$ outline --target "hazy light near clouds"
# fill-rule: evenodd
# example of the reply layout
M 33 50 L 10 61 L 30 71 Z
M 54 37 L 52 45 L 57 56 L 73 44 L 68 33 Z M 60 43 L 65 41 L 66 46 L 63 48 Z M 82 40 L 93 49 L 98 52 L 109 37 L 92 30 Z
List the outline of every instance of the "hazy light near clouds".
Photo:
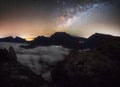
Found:
M 26 39 L 27 41 L 31 41 L 35 39 L 33 38 L 23 38 Z
M 67 56 L 69 53 L 69 49 L 67 49 L 61 46 L 52 46 L 44 47 L 46 46 L 41 46 L 31 49 L 25 49 L 20 47 L 20 45 L 25 45 L 27 44 L 11 43 L 5 42 L 1 42 L 0 45 L 0 49 L 3 48 L 1 49 L 7 48 L 8 50 L 11 45 L 14 49 L 17 55 L 18 59 L 17 59 L 20 63 L 29 68 L 34 72 L 37 74 L 41 74 L 44 78 L 46 80 L 50 79 L 51 75 L 50 74 L 51 69 L 53 69 L 50 67 L 60 61 L 63 61 L 66 55 Z

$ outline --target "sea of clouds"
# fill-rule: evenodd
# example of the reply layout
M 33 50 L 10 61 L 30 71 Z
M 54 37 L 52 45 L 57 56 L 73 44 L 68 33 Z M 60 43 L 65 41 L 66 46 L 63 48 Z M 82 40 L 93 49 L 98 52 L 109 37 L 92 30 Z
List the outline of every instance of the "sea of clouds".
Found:
M 1 42 L 0 45 L 0 49 L 5 49 L 3 48 L 9 49 L 9 48 L 11 45 L 14 49 L 17 55 L 18 59 L 17 59 L 19 62 L 25 66 L 26 66 L 31 69 L 31 70 L 37 74 L 41 74 L 46 80 L 50 80 L 50 72 L 52 68 L 57 62 L 64 60 L 65 56 L 67 56 L 69 53 L 69 49 L 64 48 L 61 46 L 46 46 L 48 47 L 43 46 L 35 47 L 37 48 L 27 49 L 21 48 L 20 45 L 25 45 L 27 44 L 11 43 L 5 42 Z

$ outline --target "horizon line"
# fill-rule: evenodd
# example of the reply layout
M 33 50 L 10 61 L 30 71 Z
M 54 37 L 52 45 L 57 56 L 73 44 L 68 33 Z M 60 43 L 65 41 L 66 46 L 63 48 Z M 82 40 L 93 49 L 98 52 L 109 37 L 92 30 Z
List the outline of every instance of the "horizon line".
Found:
M 33 37 L 25 38 L 21 36 L 6 36 L 0 37 L 0 39 L 4 38 L 11 37 L 15 39 L 17 37 L 24 39 L 27 41 L 31 41 L 40 36 L 43 37 L 41 36 L 46 37 L 50 37 L 56 33 L 59 33 L 57 32 L 53 33 L 52 35 L 48 36 L 40 35 Z M 109 34 L 101 33 L 95 32 L 97 33 L 94 33 L 90 35 L 87 37 L 83 37 L 84 38 L 88 38 L 93 35 L 96 34 L 103 34 L 113 36 L 120 37 L 120 35 L 115 35 Z M 78 35 L 74 36 L 76 35 L 72 35 L 66 32 L 58 32 L 61 33 L 66 33 L 72 36 L 78 37 L 82 37 L 81 36 L 76 36 Z

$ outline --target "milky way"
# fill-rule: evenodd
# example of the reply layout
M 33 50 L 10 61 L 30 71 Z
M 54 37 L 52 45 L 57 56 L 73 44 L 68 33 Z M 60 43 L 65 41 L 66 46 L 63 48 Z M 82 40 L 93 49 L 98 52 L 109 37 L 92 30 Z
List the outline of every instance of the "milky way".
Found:
M 59 32 L 58 31 L 62 32 L 64 31 L 69 33 L 73 35 L 87 37 L 96 32 L 112 34 L 113 35 L 120 35 L 119 30 L 120 32 L 119 25 L 119 17 L 117 14 L 120 12 L 116 9 L 119 7 L 118 0 L 71 0 L 10 0 L 12 1 L 6 0 L 1 0 L 0 3 L 0 13 L 1 11 L 0 19 L 1 17 L 0 24 L 0 37 L 13 36 L 19 36 L 25 38 L 32 38 L 36 37 L 40 35 L 40 36 L 44 35 L 45 36 L 49 36 L 55 32 Z
M 76 8 L 77 10 L 77 12 L 72 15 L 72 17 L 67 18 L 66 14 L 65 16 L 61 16 L 60 19 L 62 22 L 61 21 L 59 25 L 58 23 L 58 31 L 65 31 L 71 34 L 80 36 L 87 37 L 94 33 L 98 32 L 99 33 L 111 34 L 116 35 L 120 35 L 119 30 L 119 24 L 118 24 L 114 21 L 117 21 L 116 17 L 113 12 L 110 11 L 113 11 L 115 9 L 113 5 L 111 3 L 107 2 L 103 3 L 90 4 L 83 7 L 79 6 Z M 78 10 L 79 9 L 86 9 L 84 10 Z

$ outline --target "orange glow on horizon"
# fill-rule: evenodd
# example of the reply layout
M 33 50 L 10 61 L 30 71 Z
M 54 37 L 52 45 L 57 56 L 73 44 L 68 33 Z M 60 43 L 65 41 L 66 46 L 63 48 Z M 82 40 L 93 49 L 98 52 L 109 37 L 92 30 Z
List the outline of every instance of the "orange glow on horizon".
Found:
M 23 38 L 27 41 L 31 41 L 35 39 L 34 38 Z

